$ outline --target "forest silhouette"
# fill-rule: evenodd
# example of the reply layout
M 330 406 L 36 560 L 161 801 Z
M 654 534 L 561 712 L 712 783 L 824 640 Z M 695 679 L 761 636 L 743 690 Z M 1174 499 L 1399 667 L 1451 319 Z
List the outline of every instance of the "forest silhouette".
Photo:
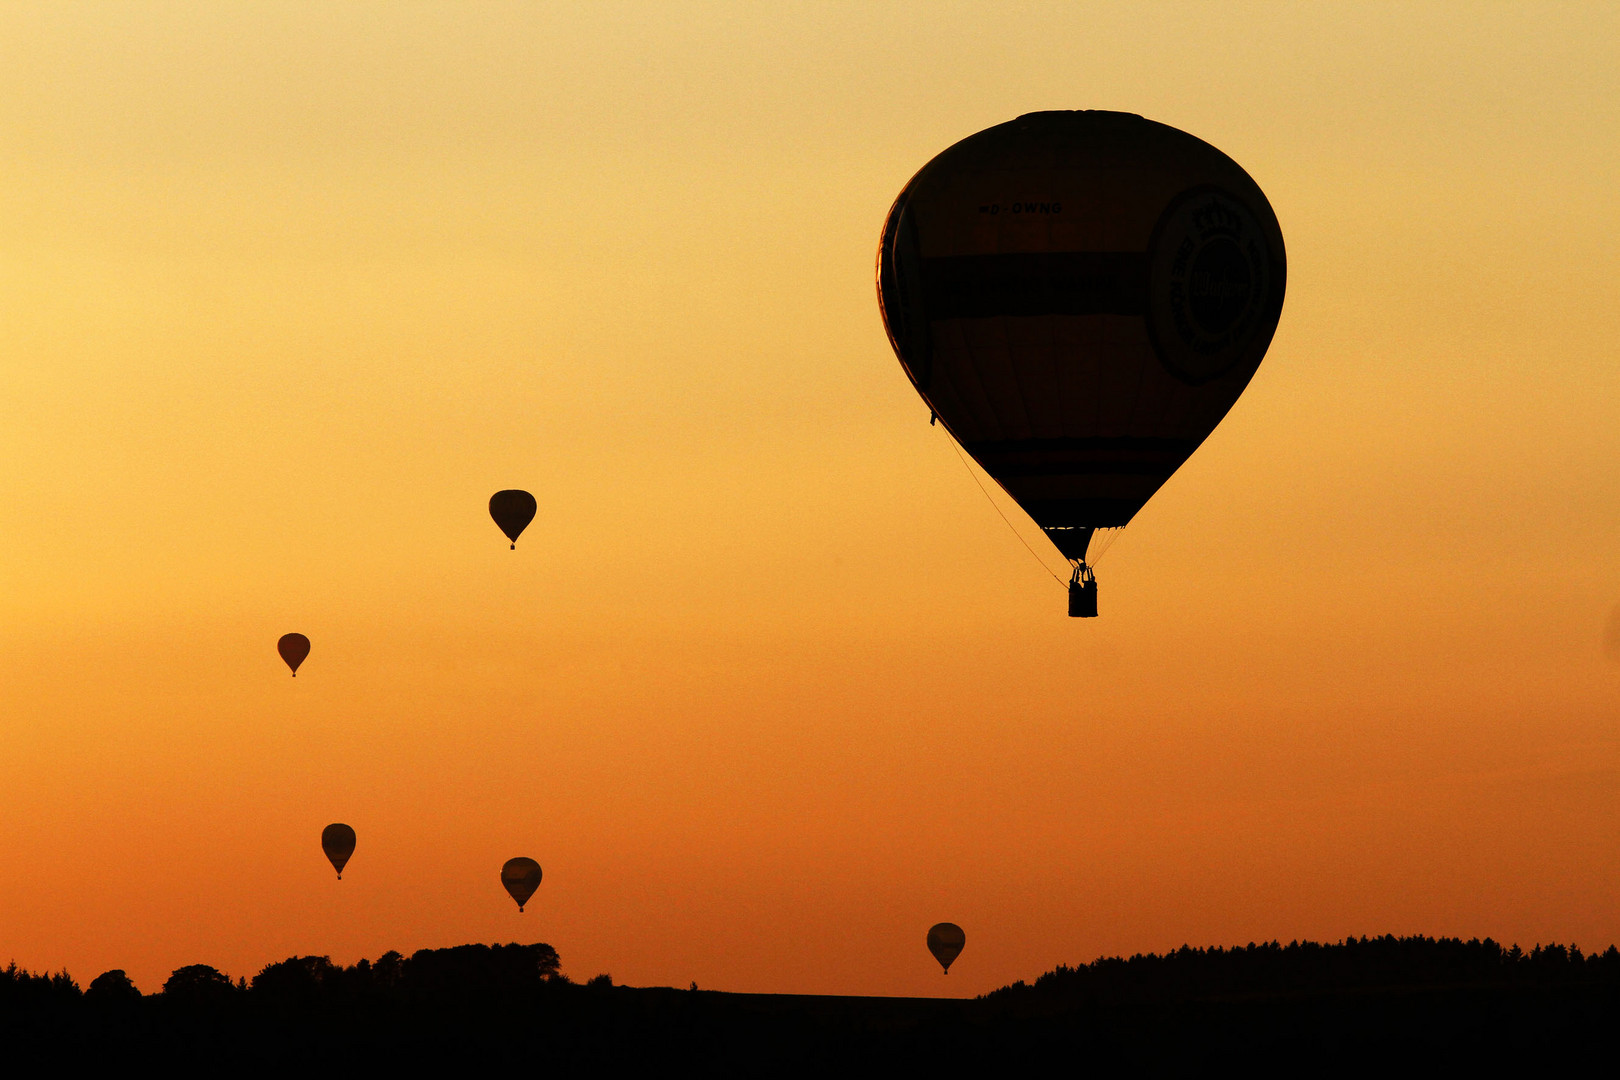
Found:
M 1605 1050 L 1620 998 L 1620 950 L 1586 954 L 1573 945 L 1539 945 L 1528 952 L 1491 941 L 1388 936 L 1226 948 L 1193 948 L 1064 966 L 973 999 L 822 997 L 615 986 L 606 974 L 578 984 L 561 973 L 559 954 L 548 944 L 469 945 L 386 955 L 344 967 L 323 956 L 298 956 L 269 965 L 248 980 L 199 963 L 175 970 L 158 993 L 143 995 L 120 969 L 100 974 L 82 991 L 70 976 L 0 968 L 0 1035 L 11 1063 L 58 1067 L 75 1061 L 156 1060 L 247 1070 L 305 1064 L 495 1063 L 570 1070 L 592 1067 L 707 1068 L 733 1075 L 791 1075 L 856 1068 L 979 1070 L 1082 1067 L 1136 1075 L 1181 1074 L 1231 1059 L 1318 1074 L 1395 1061 L 1493 1065 L 1578 1061 Z

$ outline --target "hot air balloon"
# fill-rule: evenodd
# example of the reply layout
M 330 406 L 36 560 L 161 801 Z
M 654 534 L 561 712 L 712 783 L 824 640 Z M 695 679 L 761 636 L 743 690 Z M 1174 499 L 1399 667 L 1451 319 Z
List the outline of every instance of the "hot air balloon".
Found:
M 952 923 L 944 922 L 931 927 L 927 935 L 927 947 L 934 957 L 943 967 L 944 973 L 948 975 L 949 967 L 963 950 L 965 943 L 965 935 L 960 927 Z
M 541 882 L 542 872 L 540 865 L 532 859 L 524 857 L 509 859 L 503 866 L 501 872 L 501 883 L 518 904 L 521 913 Z
M 906 373 L 938 421 L 1037 523 L 1071 564 L 1070 616 L 1096 616 L 1096 580 L 1086 556 L 1096 531 L 1123 528 L 1224 417 L 1255 373 L 1279 321 L 1287 268 L 1281 231 L 1267 199 L 1247 173 L 1218 149 L 1176 129 L 1125 112 L 1035 112 L 970 136 L 928 162 L 901 191 L 886 221 L 878 258 L 878 299 L 888 335 Z
M 298 668 L 309 654 L 311 646 L 308 638 L 301 633 L 290 633 L 282 636 L 277 642 L 277 651 L 290 668 L 294 678 Z
M 515 551 L 515 541 L 536 515 L 537 505 L 535 498 L 527 491 L 515 489 L 497 491 L 489 500 L 489 512 L 494 521 L 511 542 L 511 547 Z
M 335 869 L 340 881 L 344 867 L 352 856 L 356 845 L 356 834 L 352 827 L 338 822 L 324 827 L 321 836 L 321 845 L 323 851 Z

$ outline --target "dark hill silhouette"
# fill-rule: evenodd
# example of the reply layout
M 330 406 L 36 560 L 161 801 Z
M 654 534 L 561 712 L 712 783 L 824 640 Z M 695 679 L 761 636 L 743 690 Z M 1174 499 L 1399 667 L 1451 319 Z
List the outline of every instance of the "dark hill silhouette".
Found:
M 1031 987 L 1021 982 L 990 992 L 988 999 L 1009 1003 L 1021 1000 L 1081 1002 L 1158 1002 L 1254 996 L 1278 996 L 1355 991 L 1477 986 L 1485 987 L 1620 984 L 1620 951 L 1613 946 L 1601 954 L 1585 955 L 1577 946 L 1539 945 L 1527 954 L 1517 946 L 1506 948 L 1490 940 L 1388 936 L 1348 938 L 1339 943 L 1293 942 L 1286 946 L 1273 942 L 1228 949 L 1183 947 L 1162 956 L 1155 954 L 1103 958 L 1079 967 L 1061 966 L 1039 977 Z
M 1183 1075 L 1234 1062 L 1252 1070 L 1328 1076 L 1402 1064 L 1550 1067 L 1607 1054 L 1620 1005 L 1620 950 L 1587 955 L 1574 946 L 1503 947 L 1492 941 L 1388 937 L 1172 951 L 1063 967 L 974 999 L 821 997 L 614 986 L 605 975 L 578 986 L 561 974 L 557 952 L 546 944 L 474 945 L 385 956 L 344 968 L 321 956 L 292 957 L 236 981 L 206 964 L 180 967 L 157 994 L 140 995 L 119 970 L 102 974 L 82 993 L 70 977 L 0 968 L 0 1040 L 8 1065 L 60 1066 L 83 1062 L 146 1062 L 255 1073 L 295 1066 L 514 1065 L 566 1074 L 609 1067 L 772 1076 L 885 1071 L 998 1074 L 1035 1068 L 1114 1075 Z

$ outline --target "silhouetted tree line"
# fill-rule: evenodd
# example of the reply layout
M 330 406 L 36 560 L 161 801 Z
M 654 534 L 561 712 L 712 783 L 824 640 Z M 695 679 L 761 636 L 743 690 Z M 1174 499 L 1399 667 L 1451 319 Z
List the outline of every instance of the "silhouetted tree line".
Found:
M 374 963 L 364 959 L 345 969 L 324 956 L 297 956 L 265 967 L 248 983 L 231 984 L 229 977 L 206 965 L 194 965 L 175 970 L 163 987 L 163 997 L 183 996 L 194 1001 L 224 1000 L 234 993 L 247 993 L 254 1001 L 273 1006 L 330 1005 L 340 1000 L 427 998 L 450 995 L 509 996 L 538 992 L 549 983 L 568 981 L 559 972 L 559 956 L 549 944 L 472 945 L 422 950 L 407 958 L 391 950 Z
M 1076 967 L 1062 965 L 1040 976 L 1031 986 L 1021 981 L 987 994 L 986 998 L 1007 1001 L 1024 997 L 1081 1001 L 1156 1001 L 1329 993 L 1355 990 L 1451 987 L 1543 987 L 1585 985 L 1620 987 L 1620 950 L 1612 945 L 1603 953 L 1584 954 L 1577 945 L 1538 945 L 1527 953 L 1516 945 L 1505 948 L 1493 940 L 1389 936 L 1348 938 L 1335 944 L 1306 941 L 1255 943 L 1233 948 L 1182 948 L 1166 953 L 1104 958 Z
M 1302 942 L 1196 949 L 1065 966 L 975 999 L 819 997 L 614 986 L 606 975 L 576 985 L 561 975 L 558 954 L 548 945 L 473 945 L 384 956 L 345 967 L 319 956 L 292 957 L 237 980 L 205 964 L 181 967 L 156 994 L 141 995 L 121 970 L 100 974 L 82 991 L 69 976 L 0 968 L 0 1060 L 14 1067 L 152 1061 L 166 1066 L 253 1073 L 297 1068 L 507 1065 L 564 1075 L 606 1069 L 768 1076 L 877 1072 L 999 1075 L 1036 1068 L 1115 1075 L 1186 1075 L 1233 1063 L 1251 1071 L 1330 1076 L 1423 1063 L 1439 1068 L 1524 1066 L 1542 1073 L 1612 1053 L 1610 1032 L 1620 1014 L 1620 951 L 1587 955 L 1575 947 L 1504 948 L 1495 942 L 1388 936 L 1322 944 Z
M 34 974 L 12 965 L 0 970 L 0 1012 L 9 1016 L 20 1010 L 70 1009 L 79 1006 L 119 1006 L 158 998 L 177 1008 L 217 1005 L 240 1000 L 266 1005 L 330 1004 L 341 999 L 431 998 L 448 996 L 521 997 L 570 981 L 561 974 L 559 956 L 549 944 L 472 945 L 441 949 L 423 949 L 407 958 L 392 950 L 373 962 L 363 959 L 346 969 L 323 956 L 294 957 L 267 966 L 249 981 L 230 977 L 207 964 L 188 965 L 173 971 L 158 995 L 142 995 L 121 968 L 98 975 L 83 992 L 68 973 Z M 588 984 L 593 987 L 612 986 L 610 977 L 600 975 Z
M 36 976 L 13 965 L 0 971 L 0 1041 L 49 1047 L 53 1056 L 100 1048 L 145 1053 L 241 1053 L 248 1050 L 256 1060 L 313 1055 L 381 1034 L 399 1046 L 431 1050 L 455 1044 L 483 1021 L 499 1024 L 521 1011 L 533 1011 L 545 996 L 571 984 L 560 972 L 559 956 L 549 944 L 468 945 L 421 950 L 406 958 L 396 951 L 343 968 L 324 956 L 299 956 L 269 965 L 251 979 L 233 979 L 210 965 L 196 964 L 175 969 L 158 994 L 142 995 L 122 969 L 98 975 L 83 992 L 66 972 Z M 600 976 L 589 985 L 596 989 L 612 981 Z

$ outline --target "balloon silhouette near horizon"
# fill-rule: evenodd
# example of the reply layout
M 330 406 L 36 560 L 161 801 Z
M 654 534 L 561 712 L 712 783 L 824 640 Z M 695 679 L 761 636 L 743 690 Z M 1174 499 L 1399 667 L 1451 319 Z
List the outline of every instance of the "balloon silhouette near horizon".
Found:
M 321 845 L 323 851 L 335 869 L 340 881 L 345 866 L 352 856 L 356 846 L 356 834 L 352 827 L 341 823 L 333 823 L 324 828 L 321 835 Z
M 540 865 L 535 860 L 525 857 L 509 859 L 503 866 L 501 872 L 501 883 L 509 894 L 517 903 L 521 913 L 541 882 L 542 872 Z
M 278 653 L 291 670 L 295 678 L 298 668 L 310 653 L 311 645 L 307 637 L 299 633 L 284 634 L 278 641 L 277 646 Z
M 1096 531 L 1122 528 L 1212 432 L 1254 376 L 1280 321 L 1287 260 L 1279 224 L 1261 189 L 1235 161 L 1194 136 L 1132 114 L 1097 110 L 1031 113 L 972 135 L 935 156 L 904 186 L 887 217 L 878 256 L 878 297 L 885 328 L 904 371 L 938 422 L 1035 522 L 1071 565 L 1069 615 L 1097 616 L 1097 584 L 1088 557 Z
M 948 975 L 950 966 L 962 951 L 965 945 L 965 932 L 954 923 L 942 922 L 931 927 L 927 935 L 927 947 L 937 961 L 941 964 L 945 974 Z
M 515 542 L 534 517 L 537 510 L 536 500 L 529 492 L 518 489 L 497 491 L 489 500 L 489 513 L 494 521 L 511 542 L 511 548 L 515 551 Z

